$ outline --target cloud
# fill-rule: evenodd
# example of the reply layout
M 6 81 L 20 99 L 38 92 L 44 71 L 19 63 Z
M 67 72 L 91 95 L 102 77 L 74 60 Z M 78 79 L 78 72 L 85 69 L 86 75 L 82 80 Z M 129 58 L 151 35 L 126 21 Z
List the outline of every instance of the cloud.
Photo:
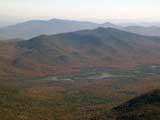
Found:
M 38 18 L 36 19 L 45 18 L 57 17 L 64 18 L 74 18 L 78 19 L 85 18 L 91 18 L 104 19 L 108 18 L 113 19 L 152 19 L 159 20 L 160 18 L 160 7 L 159 9 L 160 4 L 160 0 L 149 0 L 0 0 L 1 4 L 0 5 L 0 15 L 14 17 L 12 18 L 19 17 L 28 19 L 32 19 Z

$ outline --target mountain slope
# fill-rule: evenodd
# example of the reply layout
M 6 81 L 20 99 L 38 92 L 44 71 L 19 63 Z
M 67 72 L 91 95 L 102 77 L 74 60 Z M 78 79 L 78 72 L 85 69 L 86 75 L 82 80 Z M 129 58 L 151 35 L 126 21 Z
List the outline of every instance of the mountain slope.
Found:
M 152 36 L 160 36 L 160 27 L 153 26 L 149 27 L 135 26 L 127 26 L 129 27 L 125 27 L 124 30 L 135 33 L 143 35 Z
M 64 74 L 74 72 L 79 72 L 80 68 L 87 67 L 113 67 L 128 68 L 133 67 L 140 64 L 160 64 L 160 52 L 159 54 L 160 46 L 160 38 L 154 37 L 148 37 L 123 31 L 117 29 L 109 28 L 98 28 L 93 30 L 85 30 L 74 32 L 66 33 L 55 35 L 42 35 L 31 39 L 26 41 L 18 41 L 5 43 L 10 51 L 6 51 L 5 55 L 12 55 L 10 59 L 6 58 L 13 67 L 13 72 L 16 67 L 16 71 L 20 72 L 25 75 L 22 71 L 28 71 L 27 73 L 42 75 Z M 3 44 L 1 49 L 6 47 Z
M 15 60 L 16 66 L 21 66 L 23 65 L 28 67 L 31 65 L 38 64 L 52 66 L 61 66 L 68 65 L 71 67 L 72 65 L 77 67 L 84 66 L 119 66 L 119 65 L 124 67 L 128 65 L 132 65 L 149 63 L 158 63 L 160 60 L 160 52 L 159 54 L 160 46 L 160 39 L 155 37 L 148 37 L 142 36 L 135 34 L 126 32 L 111 28 L 106 29 L 104 28 L 100 28 L 93 30 L 87 30 L 74 32 L 70 33 L 54 35 L 50 36 L 43 35 L 39 36 L 27 41 L 16 42 L 16 47 L 22 51 Z M 29 64 L 26 64 L 28 60 Z
M 115 113 L 117 117 L 116 116 L 116 120 L 132 120 L 130 119 L 135 120 L 159 120 L 160 118 L 160 90 L 154 90 L 154 91 L 147 93 L 131 100 L 113 109 L 113 110 Z

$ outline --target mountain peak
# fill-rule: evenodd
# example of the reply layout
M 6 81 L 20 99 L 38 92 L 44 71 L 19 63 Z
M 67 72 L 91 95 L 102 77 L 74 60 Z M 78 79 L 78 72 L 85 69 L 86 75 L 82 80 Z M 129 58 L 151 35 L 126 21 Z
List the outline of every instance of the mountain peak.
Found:
M 50 21 L 59 21 L 63 19 L 51 18 L 53 19 L 47 20 Z
M 105 25 L 115 26 L 115 25 L 109 22 L 105 22 L 105 23 L 102 24 Z
M 97 27 L 99 28 L 95 29 L 95 31 L 102 32 L 121 32 L 123 31 L 112 27 L 106 27 L 108 28 L 104 27 Z M 124 30 L 123 32 L 125 32 Z

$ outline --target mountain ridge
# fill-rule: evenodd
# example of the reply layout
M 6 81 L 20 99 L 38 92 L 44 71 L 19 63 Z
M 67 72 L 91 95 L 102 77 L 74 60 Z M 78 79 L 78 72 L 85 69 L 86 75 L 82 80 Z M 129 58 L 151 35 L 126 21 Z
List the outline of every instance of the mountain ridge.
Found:
M 43 35 L 24 41 L 18 41 L 13 43 L 16 50 L 21 51 L 16 53 L 16 56 L 12 62 L 12 63 L 16 68 L 25 69 L 34 69 L 37 71 L 41 71 L 42 69 L 46 71 L 52 71 L 47 73 L 49 74 L 59 73 L 55 71 L 57 69 L 62 72 L 66 72 L 64 68 L 68 68 L 67 72 L 74 71 L 79 71 L 80 68 L 87 67 L 114 67 L 127 68 L 135 66 L 141 64 L 155 64 L 160 62 L 159 54 L 160 46 L 160 38 L 156 37 L 152 37 L 144 36 L 112 28 L 99 28 L 92 30 L 83 30 L 74 32 L 57 34 L 58 35 Z
M 95 29 L 100 27 L 109 28 L 109 27 L 130 32 L 147 36 L 160 36 L 160 28 L 155 26 L 149 26 L 145 27 L 141 26 L 127 26 L 125 27 L 107 22 L 101 24 L 87 21 L 81 21 L 69 20 L 59 19 L 53 18 L 55 19 L 45 20 L 32 20 L 12 25 L 6 27 L 0 28 L 0 36 L 4 37 L 5 38 L 15 38 L 26 39 L 30 39 L 34 37 L 38 36 L 42 34 L 50 35 L 55 34 L 65 33 L 83 30 L 89 29 L 90 30 Z
M 134 98 L 131 100 L 118 106 L 118 107 L 113 108 L 112 110 L 115 114 L 116 118 L 116 120 L 128 120 L 132 119 L 137 120 L 152 120 L 150 119 L 159 120 L 160 118 L 160 109 L 159 111 L 160 105 L 160 90 L 158 89 L 156 90 L 154 90 L 139 96 L 139 97 Z
M 84 30 L 73 32 L 57 34 L 58 35 L 41 35 L 28 40 L 10 41 L 6 41 L 0 42 L 1 46 L 1 55 L 0 64 L 3 64 L 4 68 L 1 69 L 6 69 L 9 71 L 5 74 L 13 73 L 28 76 L 44 76 L 62 74 L 69 74 L 75 72 L 79 72 L 81 68 L 85 68 L 90 67 L 88 68 L 101 67 L 109 67 L 125 69 L 132 68 L 142 64 L 160 64 L 160 52 L 159 54 L 160 46 L 160 38 L 156 37 L 150 37 L 128 32 L 121 30 L 113 28 L 98 28 L 91 30 Z M 11 67 L 7 67 L 8 64 Z
M 45 34 L 55 34 L 67 32 L 71 32 L 84 29 L 93 29 L 97 27 L 98 25 L 98 24 L 90 22 L 73 21 L 69 20 L 53 19 L 51 20 L 32 20 L 17 24 L 6 27 L 0 29 L 0 35 L 5 36 L 11 38 L 23 38 L 27 39 L 38 36 L 38 35 Z
M 19 38 L 30 39 L 39 35 L 44 34 L 53 34 L 64 33 L 71 32 L 88 29 L 94 29 L 100 27 L 113 27 L 117 26 L 113 24 L 108 22 L 109 23 L 100 24 L 92 22 L 84 21 L 67 20 L 59 19 L 53 18 L 55 19 L 45 20 L 32 20 L 20 23 L 13 25 L 8 26 L 6 27 L 0 28 L 0 35 L 2 35 L 2 37 L 13 38 Z

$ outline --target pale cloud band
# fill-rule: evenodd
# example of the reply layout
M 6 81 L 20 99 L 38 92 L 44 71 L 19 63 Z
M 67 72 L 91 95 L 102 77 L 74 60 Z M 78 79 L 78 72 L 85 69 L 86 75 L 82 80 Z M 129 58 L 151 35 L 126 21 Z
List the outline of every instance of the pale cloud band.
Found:
M 55 17 L 59 18 L 76 19 L 87 19 L 91 18 L 98 19 L 108 19 L 106 18 L 113 19 L 145 19 L 160 20 L 160 0 L 0 0 L 0 18 L 4 17 L 9 18 L 7 17 L 13 18 L 20 17 L 18 18 L 29 19 L 45 19 Z

